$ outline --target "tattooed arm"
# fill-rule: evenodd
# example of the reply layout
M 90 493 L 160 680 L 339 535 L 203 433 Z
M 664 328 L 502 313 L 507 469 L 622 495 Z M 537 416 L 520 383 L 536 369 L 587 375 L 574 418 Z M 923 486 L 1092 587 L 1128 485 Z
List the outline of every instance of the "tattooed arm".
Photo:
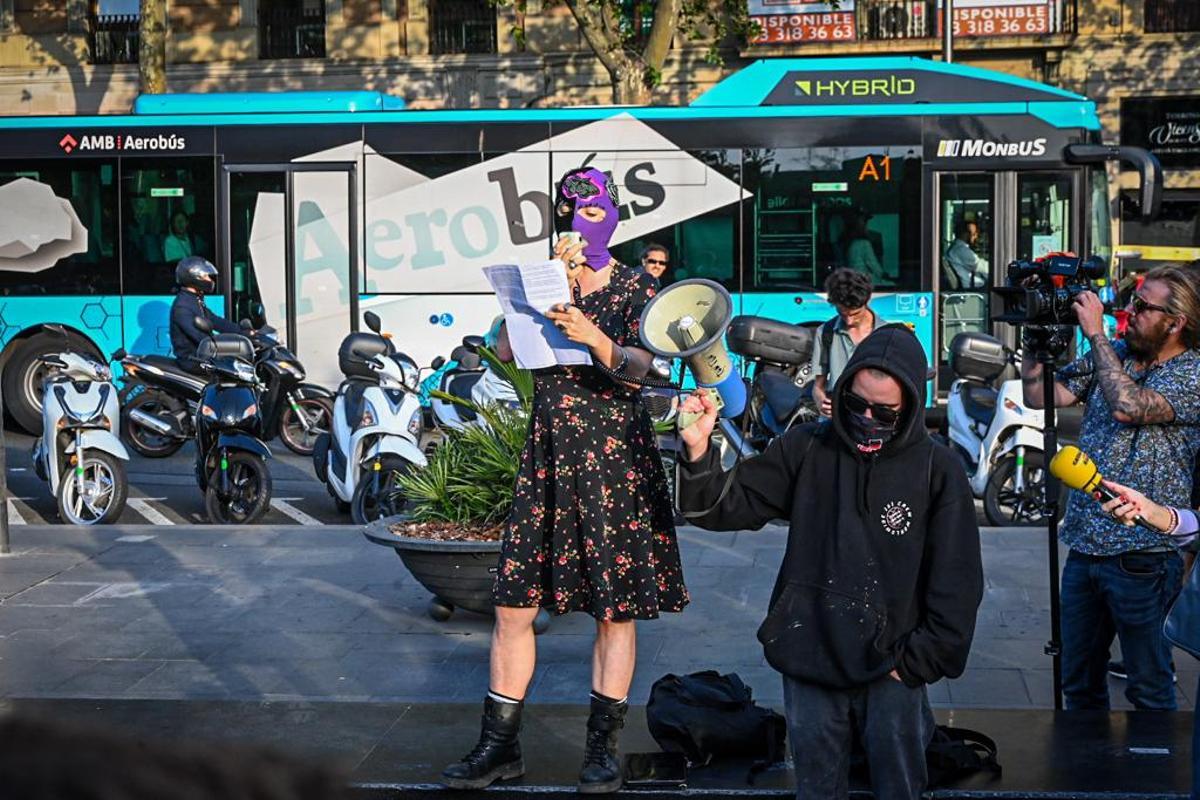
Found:
M 1175 418 L 1175 412 L 1171 404 L 1158 392 L 1140 386 L 1125 372 L 1120 358 L 1107 338 L 1100 332 L 1089 337 L 1098 383 L 1111 410 L 1114 419 L 1123 424 L 1143 425 L 1173 422 Z
M 1027 351 L 1022 360 L 1021 369 L 1021 374 L 1024 402 L 1027 407 L 1040 410 L 1044 405 L 1044 369 L 1041 363 L 1032 357 Z M 1078 401 L 1078 396 L 1060 381 L 1055 380 L 1054 384 L 1055 400 L 1056 407 L 1065 407 L 1073 405 Z

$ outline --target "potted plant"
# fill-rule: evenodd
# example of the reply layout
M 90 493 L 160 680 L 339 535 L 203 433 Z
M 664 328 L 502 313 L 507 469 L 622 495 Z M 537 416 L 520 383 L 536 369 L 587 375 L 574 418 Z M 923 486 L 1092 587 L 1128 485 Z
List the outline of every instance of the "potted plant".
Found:
M 458 608 L 485 614 L 492 613 L 491 593 L 503 529 L 513 501 L 513 490 L 520 457 L 527 436 L 534 383 L 529 371 L 499 360 L 492 351 L 482 345 L 477 350 L 492 369 L 513 386 L 520 401 L 513 406 L 478 404 L 435 390 L 434 397 L 464 405 L 476 413 L 477 423 L 446 432 L 443 440 L 431 454 L 425 467 L 399 476 L 399 488 L 406 497 L 405 513 L 369 524 L 364 532 L 370 541 L 393 549 L 416 579 L 433 595 L 428 608 L 430 616 L 442 622 Z M 548 625 L 549 616 L 543 609 L 534 624 L 538 633 Z

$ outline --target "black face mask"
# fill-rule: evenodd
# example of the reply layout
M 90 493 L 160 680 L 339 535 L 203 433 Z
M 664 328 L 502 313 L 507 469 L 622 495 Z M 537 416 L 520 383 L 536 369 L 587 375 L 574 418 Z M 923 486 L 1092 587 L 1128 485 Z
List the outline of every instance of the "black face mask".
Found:
M 847 432 L 860 451 L 866 453 L 873 453 L 878 451 L 889 441 L 893 438 L 896 432 L 896 425 L 884 425 L 871 417 L 853 412 L 846 412 L 845 419 Z

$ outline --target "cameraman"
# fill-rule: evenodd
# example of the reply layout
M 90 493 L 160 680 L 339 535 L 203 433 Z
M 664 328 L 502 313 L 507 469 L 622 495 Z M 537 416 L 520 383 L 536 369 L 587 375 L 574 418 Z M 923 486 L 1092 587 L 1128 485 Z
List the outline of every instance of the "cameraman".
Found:
M 1195 277 L 1180 266 L 1163 266 L 1150 271 L 1126 307 L 1129 320 L 1124 340 L 1111 342 L 1103 334 L 1101 300 L 1089 290 L 1075 296 L 1074 308 L 1079 327 L 1090 344 L 1090 352 L 1057 372 L 1054 389 L 1056 406 L 1085 403 L 1080 445 L 1108 479 L 1137 487 L 1165 504 L 1184 507 L 1189 502 L 1193 468 L 1200 443 L 1200 303 Z M 1127 698 L 1137 709 L 1174 710 L 1176 705 L 1169 646 L 1160 632 L 1169 601 L 1180 587 L 1184 563 L 1170 537 L 1117 522 L 1084 493 L 1071 493 L 1060 537 L 1070 550 L 1061 578 L 1063 687 L 1067 709 L 1109 709 L 1106 672 L 1112 638 L 1118 637 L 1128 675 Z M 1038 409 L 1043 405 L 1042 367 L 1035 359 L 1032 331 L 1026 330 L 1022 374 L 1025 404 Z

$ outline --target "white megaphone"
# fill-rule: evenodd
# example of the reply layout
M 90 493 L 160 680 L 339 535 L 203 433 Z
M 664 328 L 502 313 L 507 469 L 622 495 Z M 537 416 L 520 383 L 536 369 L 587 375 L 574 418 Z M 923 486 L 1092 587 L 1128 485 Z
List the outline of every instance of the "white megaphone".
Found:
M 645 307 L 640 319 L 640 337 L 644 347 L 657 356 L 670 359 L 679 358 L 686 360 L 699 386 L 715 390 L 721 417 L 736 417 L 744 410 L 746 402 L 746 387 L 723 345 L 723 336 L 732 318 L 733 305 L 729 292 L 718 283 L 704 279 L 689 279 L 672 284 L 655 296 Z M 679 414 L 678 427 L 684 429 L 698 418 L 698 414 Z

